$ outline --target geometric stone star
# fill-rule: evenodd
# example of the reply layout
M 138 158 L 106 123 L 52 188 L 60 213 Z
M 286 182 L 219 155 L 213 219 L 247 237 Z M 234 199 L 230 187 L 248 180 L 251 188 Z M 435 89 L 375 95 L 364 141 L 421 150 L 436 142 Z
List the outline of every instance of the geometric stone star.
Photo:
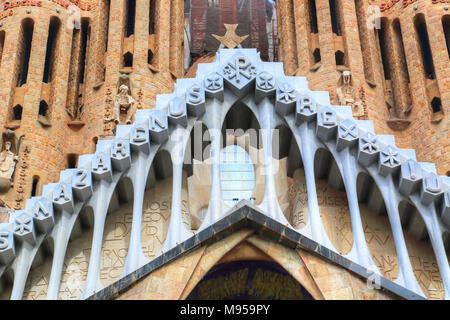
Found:
M 382 150 L 380 154 L 379 169 L 379 173 L 384 176 L 389 176 L 387 175 L 392 174 L 396 173 L 399 168 L 400 170 L 401 163 L 398 149 L 392 146 L 388 146 Z
M 226 29 L 227 30 L 225 35 L 224 36 L 220 36 L 213 34 L 211 35 L 215 38 L 225 47 L 229 49 L 233 49 L 237 47 L 240 47 L 242 42 L 246 39 L 247 39 L 249 35 L 242 36 L 242 37 L 236 34 L 236 31 L 238 24 L 224 24 Z
M 360 138 L 359 141 L 358 162 L 367 167 L 378 159 L 380 150 L 379 151 L 378 137 L 374 133 L 368 132 Z

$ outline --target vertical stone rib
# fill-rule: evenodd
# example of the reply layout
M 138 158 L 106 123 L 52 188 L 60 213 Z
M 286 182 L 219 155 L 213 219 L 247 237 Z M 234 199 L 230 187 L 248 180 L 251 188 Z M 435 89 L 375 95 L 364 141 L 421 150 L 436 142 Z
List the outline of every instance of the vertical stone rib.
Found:
M 295 25 L 296 43 L 297 53 L 298 69 L 296 75 L 306 76 L 311 67 L 310 62 L 310 43 L 309 35 L 310 31 L 308 27 L 309 25 L 307 10 L 306 9 L 308 5 L 307 0 L 295 0 L 293 4 L 293 10 Z
M 179 244 L 185 241 L 190 235 L 187 231 L 183 223 L 181 204 L 182 198 L 182 179 L 183 163 L 177 163 L 173 162 L 172 201 L 172 206 L 170 218 L 170 222 L 166 239 L 163 246 L 162 250 L 164 253 L 168 251 Z
M 184 51 L 183 47 L 184 33 L 184 4 L 182 0 L 172 0 L 170 12 L 171 16 L 170 45 L 170 70 L 172 74 L 178 78 L 182 77 L 184 73 Z
M 284 64 L 286 75 L 294 75 L 298 67 L 297 62 L 297 55 L 296 40 L 295 29 L 294 8 L 292 0 L 285 0 L 278 3 L 277 8 L 277 14 L 279 14 L 280 37 L 279 38 L 281 43 L 279 53 L 283 52 L 282 60 Z
M 106 62 L 106 82 L 115 86 L 118 80 L 119 75 L 119 71 L 122 65 L 123 39 L 124 39 L 125 7 L 126 1 L 122 0 L 111 0 L 110 21 L 109 27 L 108 48 Z M 115 89 L 112 90 L 115 92 Z
M 78 90 L 80 71 L 81 42 L 81 29 L 73 29 L 71 39 L 72 39 L 71 52 L 69 66 L 68 82 L 67 91 L 66 107 L 70 110 L 74 110 L 77 104 L 78 96 Z
M 142 251 L 141 237 L 142 227 L 143 204 L 144 202 L 146 182 L 156 151 L 154 151 L 148 156 L 144 153 L 140 153 L 137 160 L 134 164 L 131 169 L 130 175 L 132 179 L 134 188 L 133 211 L 132 225 L 131 230 L 129 248 L 128 253 L 122 274 L 124 276 L 135 270 L 147 261 L 147 260 Z
M 3 31 L 0 31 L 0 66 L 1 64 L 3 51 L 5 38 L 5 33 L 7 32 Z
M 360 51 L 356 52 L 362 59 L 363 66 L 365 79 L 373 85 L 375 84 L 374 68 L 373 63 L 373 48 L 375 48 L 374 44 L 370 42 L 372 41 L 369 32 L 374 31 L 368 28 L 368 18 L 366 14 L 367 10 L 367 3 L 363 0 L 356 0 L 354 6 L 355 13 L 357 21 L 357 28 L 359 37 Z M 352 60 L 354 58 L 350 56 Z
M 442 232 L 441 223 L 438 219 L 438 214 L 436 211 L 436 207 L 434 202 L 427 206 L 423 205 L 420 200 L 418 195 L 414 195 L 410 197 L 410 198 L 415 206 L 419 212 L 425 224 L 438 266 L 444 288 L 445 296 L 446 300 L 450 299 L 450 267 L 442 237 Z
M 322 64 L 323 68 L 330 72 L 334 71 L 336 69 L 336 65 L 334 52 L 334 48 L 330 44 L 334 43 L 333 37 L 331 17 L 330 11 L 329 0 L 316 0 L 317 18 L 318 27 L 319 33 L 319 41 L 321 52 Z
M 170 1 L 162 0 L 157 0 L 156 9 L 156 35 L 157 35 L 155 47 L 155 64 L 160 72 L 170 72 L 170 49 L 169 45 L 170 41 L 170 14 L 171 6 Z
M 211 142 L 211 189 L 208 210 L 204 220 L 200 228 L 200 230 L 210 225 L 218 220 L 224 211 L 224 207 L 222 199 L 222 194 L 220 180 L 220 161 L 221 143 L 222 135 L 221 131 L 222 121 L 222 115 L 221 111 L 222 105 L 217 99 L 213 99 L 212 104 L 206 107 L 209 109 L 209 117 L 205 119 L 205 125 L 207 125 L 209 131 Z
M 344 0 L 339 1 L 342 20 L 342 25 L 346 52 L 345 52 L 348 62 L 348 66 L 352 71 L 353 78 L 356 83 L 353 85 L 358 86 L 362 84 L 364 77 L 364 73 L 361 67 L 363 64 L 363 58 L 361 50 L 360 41 L 357 18 L 356 14 L 350 15 L 345 13 L 350 12 L 356 12 L 355 3 L 354 1 Z
M 19 255 L 14 262 L 13 268 L 14 272 L 14 281 L 12 290 L 10 300 L 20 300 L 22 299 L 26 283 L 31 266 L 36 252 L 35 251 L 34 246 L 24 241 L 21 251 Z
M 35 122 L 38 116 L 38 112 L 42 86 L 42 81 L 44 70 L 45 58 L 46 46 L 41 43 L 47 43 L 49 23 L 49 19 L 45 18 L 45 19 L 35 21 L 32 44 L 30 56 L 27 80 L 25 85 L 27 89 L 25 95 L 24 100 L 22 122 L 23 126 L 31 129 L 35 127 Z
M 308 225 L 310 225 L 310 230 L 312 239 L 321 244 L 330 248 L 333 248 L 327 236 L 320 216 L 320 212 L 317 193 L 317 189 L 314 171 L 314 164 L 316 147 L 309 142 L 315 138 L 308 127 L 308 123 L 304 122 L 298 127 L 293 130 L 296 139 L 299 146 L 300 151 L 304 168 L 307 191 L 308 199 Z M 291 128 L 295 125 L 292 123 Z
M 17 63 L 18 53 L 17 54 L 19 39 L 21 35 L 21 24 L 19 23 L 9 28 L 5 36 L 2 60 L 0 67 L 0 73 L 2 76 L 2 80 L 0 88 L 0 104 L 3 106 L 0 109 L 0 125 L 3 127 L 10 119 L 11 111 L 14 106 L 12 107 L 14 91 L 16 84 L 18 70 L 17 69 L 18 61 Z
M 281 210 L 278 202 L 275 184 L 275 175 L 273 165 L 273 155 L 272 148 L 273 130 L 275 129 L 274 108 L 272 103 L 267 97 L 259 104 L 259 122 L 261 127 L 262 143 L 264 158 L 265 189 L 264 199 L 260 206 L 264 208 L 267 215 L 280 222 L 284 225 L 288 225 L 288 222 Z
M 417 93 L 412 96 L 412 103 L 417 107 L 421 107 L 423 111 L 427 112 L 430 108 L 423 109 L 424 103 L 428 105 L 428 94 L 426 88 L 426 83 L 424 75 L 424 69 L 419 40 L 413 20 L 413 16 L 401 20 L 403 39 L 412 39 L 415 41 L 405 41 L 405 48 L 406 60 L 413 62 L 413 66 L 409 68 L 410 77 L 415 80 L 411 82 L 410 91 Z
M 399 44 L 394 43 L 394 34 L 391 20 L 386 23 L 385 34 L 385 42 L 387 54 L 388 64 L 390 76 L 391 76 L 392 90 L 394 97 L 394 115 L 397 117 L 402 117 L 403 112 L 406 108 L 407 101 L 405 96 L 406 90 L 409 90 L 408 86 L 408 82 L 405 75 L 402 71 L 403 65 L 402 67 L 400 59 L 393 57 L 400 57 L 402 53 L 399 48 Z
M 375 271 L 379 274 L 381 274 L 373 261 L 365 239 L 365 236 L 359 206 L 357 190 L 357 179 L 355 165 L 349 150 L 347 147 L 339 155 L 339 161 L 341 164 L 342 172 L 342 176 L 347 196 L 351 219 L 352 225 L 352 230 L 354 238 L 354 242 L 352 250 L 348 255 L 351 258 L 356 259 L 356 261 L 370 270 Z
M 432 57 L 435 67 L 436 77 L 440 95 L 441 95 L 441 101 L 443 110 L 448 112 L 450 109 L 450 83 L 449 79 L 450 69 L 450 63 L 448 57 L 448 53 L 446 45 L 446 39 L 442 25 L 442 15 L 431 15 L 426 18 L 430 45 L 432 53 Z M 441 26 L 435 29 L 433 26 Z M 430 101 L 434 97 L 429 97 Z
M 146 45 L 148 42 L 148 38 L 149 10 L 154 9 L 150 7 L 150 0 L 136 0 L 136 14 L 135 21 L 134 44 L 134 49 L 133 62 L 134 70 L 139 71 L 147 68 L 147 62 L 148 46 Z
M 68 29 L 63 22 L 60 24 L 58 39 L 55 45 L 55 56 L 57 57 L 54 62 L 52 85 L 51 95 L 53 99 L 49 103 L 52 109 L 51 111 L 52 119 L 64 119 L 66 116 L 65 107 L 66 109 L 66 101 L 68 90 L 69 69 L 66 67 L 70 64 L 71 58 L 71 52 L 67 48 L 71 48 L 72 30 Z M 57 126 L 63 130 L 64 130 L 64 123 L 61 121 L 53 121 L 52 125 Z
M 51 271 L 48 287 L 47 295 L 46 300 L 57 300 L 59 296 L 59 292 L 64 264 L 66 252 L 70 238 L 71 232 L 68 232 L 68 230 L 72 230 L 75 222 L 81 209 L 82 209 L 84 204 L 80 203 L 77 208 L 75 213 L 71 214 L 63 211 L 61 215 L 61 219 L 58 224 L 55 225 L 54 242 L 54 250 Z
M 88 273 L 85 282 L 83 292 L 81 298 L 86 299 L 97 291 L 103 288 L 103 286 L 99 278 L 103 237 L 105 222 L 108 211 L 110 196 L 112 193 L 110 189 L 116 187 L 117 181 L 110 183 L 100 179 L 96 191 L 90 201 L 94 210 L 94 214 L 95 218 L 94 223 L 94 227 L 91 250 L 89 261 Z
M 371 175 L 379 189 L 384 200 L 391 228 L 399 264 L 399 277 L 405 287 L 418 294 L 424 296 L 424 295 L 415 277 L 412 265 L 409 256 L 405 240 L 398 207 L 399 205 L 401 196 L 396 189 L 392 176 L 390 176 L 383 178 L 379 175 L 375 168 L 369 168 Z
M 106 40 L 109 31 L 108 28 L 110 25 L 109 21 L 110 19 L 110 14 L 109 9 L 111 8 L 107 4 L 109 0 L 102 0 L 99 9 L 99 13 L 96 17 L 92 24 L 91 30 L 93 30 L 91 39 L 93 44 L 92 57 L 96 57 L 93 60 L 95 64 L 94 69 L 94 77 L 92 77 L 93 85 L 98 86 L 106 80 L 103 78 L 105 65 L 106 59 L 105 61 L 107 51 L 106 44 Z

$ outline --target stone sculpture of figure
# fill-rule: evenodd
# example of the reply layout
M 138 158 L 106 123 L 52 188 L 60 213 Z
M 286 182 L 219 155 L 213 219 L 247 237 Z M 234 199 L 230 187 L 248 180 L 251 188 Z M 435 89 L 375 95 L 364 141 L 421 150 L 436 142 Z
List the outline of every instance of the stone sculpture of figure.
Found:
M 129 93 L 129 87 L 123 83 L 119 88 L 118 94 L 116 96 L 114 100 L 114 120 L 117 125 L 121 122 L 121 114 L 125 119 L 125 124 L 131 124 L 131 119 L 134 113 L 134 109 L 135 101 L 133 97 Z
M 10 180 L 12 176 L 14 170 L 15 164 L 18 160 L 18 156 L 15 155 L 11 150 L 11 142 L 6 140 L 5 145 L 5 150 L 3 150 L 0 154 L 0 178 L 2 178 Z
M 350 71 L 344 71 L 341 78 L 340 85 L 337 89 L 337 95 L 340 105 L 352 106 L 353 116 L 357 117 L 360 116 L 364 116 L 364 111 L 363 104 L 360 100 L 358 96 L 358 91 L 353 87 L 352 82 L 352 76 Z

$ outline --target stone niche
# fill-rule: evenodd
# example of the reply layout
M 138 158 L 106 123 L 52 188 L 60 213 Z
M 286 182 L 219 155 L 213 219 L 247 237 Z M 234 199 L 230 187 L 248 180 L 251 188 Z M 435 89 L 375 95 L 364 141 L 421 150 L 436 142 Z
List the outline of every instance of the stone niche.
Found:
M 0 194 L 8 192 L 12 186 L 13 176 L 18 160 L 16 142 L 15 133 L 10 130 L 6 130 L 2 135 L 1 143 L 0 156 Z

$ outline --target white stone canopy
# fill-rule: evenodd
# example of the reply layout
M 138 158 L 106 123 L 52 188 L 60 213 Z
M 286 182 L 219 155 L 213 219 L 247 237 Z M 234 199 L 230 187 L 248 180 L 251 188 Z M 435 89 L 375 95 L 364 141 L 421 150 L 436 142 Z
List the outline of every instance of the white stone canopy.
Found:
M 183 160 L 188 139 L 196 121 L 201 120 L 211 133 L 211 189 L 208 209 L 200 230 L 208 228 L 229 213 L 223 203 L 220 180 L 220 139 L 221 129 L 230 108 L 239 100 L 245 104 L 257 120 L 261 129 L 265 175 L 265 188 L 263 201 L 255 207 L 269 217 L 293 230 L 280 208 L 276 195 L 272 159 L 272 135 L 275 128 L 283 124 L 291 130 L 300 151 L 300 155 L 305 171 L 309 212 L 307 226 L 295 231 L 338 254 L 326 233 L 320 216 L 314 172 L 314 159 L 317 149 L 327 149 L 335 159 L 347 194 L 354 240 L 352 250 L 344 257 L 351 261 L 381 275 L 371 258 L 364 235 L 358 202 L 357 175 L 363 172 L 373 178 L 383 197 L 391 227 L 399 262 L 399 276 L 394 282 L 420 296 L 424 295 L 414 275 L 406 246 L 398 207 L 400 202 L 407 200 L 415 206 L 424 221 L 442 278 L 446 299 L 450 299 L 450 269 L 442 237 L 444 232 L 449 232 L 450 220 L 450 182 L 448 177 L 437 175 L 433 164 L 416 162 L 414 150 L 397 149 L 393 135 L 375 135 L 372 121 L 358 121 L 353 119 L 350 106 L 331 106 L 328 92 L 309 91 L 306 77 L 285 77 L 282 63 L 262 62 L 256 49 L 220 49 L 213 63 L 199 65 L 196 79 L 178 79 L 173 94 L 158 95 L 155 109 L 138 110 L 133 124 L 117 126 L 115 140 L 98 140 L 96 153 L 79 157 L 78 168 L 61 171 L 60 182 L 44 185 L 42 196 L 28 199 L 24 210 L 11 214 L 9 223 L 0 224 L 0 278 L 8 268 L 13 270 L 14 275 L 11 299 L 22 299 L 27 278 L 37 251 L 47 238 L 51 238 L 54 244 L 51 274 L 46 299 L 57 299 L 62 276 L 64 259 L 74 224 L 83 208 L 90 207 L 94 213 L 92 244 L 88 272 L 81 298 L 87 298 L 104 288 L 99 277 L 100 260 L 105 221 L 113 195 L 119 181 L 126 178 L 132 183 L 133 215 L 130 243 L 121 279 L 151 261 L 142 253 L 141 236 L 143 202 L 147 176 L 158 151 L 167 150 L 171 157 L 173 178 L 170 223 L 163 249 L 164 253 L 194 236 L 183 225 L 181 203 Z

